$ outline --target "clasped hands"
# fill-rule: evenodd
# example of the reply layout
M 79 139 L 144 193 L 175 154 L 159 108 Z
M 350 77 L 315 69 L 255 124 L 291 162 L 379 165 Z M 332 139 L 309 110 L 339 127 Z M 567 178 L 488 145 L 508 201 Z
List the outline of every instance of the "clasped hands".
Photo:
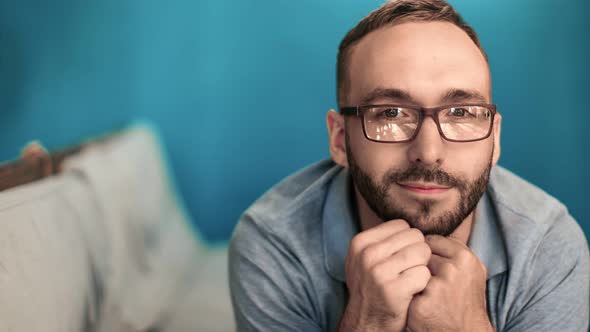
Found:
M 412 228 L 404 220 L 393 220 L 360 233 L 352 239 L 346 259 L 346 281 L 349 291 L 349 301 L 340 324 L 340 331 L 408 331 L 414 332 L 427 331 L 493 331 L 486 309 L 486 268 L 466 245 L 452 238 L 434 235 L 425 236 L 418 229 Z

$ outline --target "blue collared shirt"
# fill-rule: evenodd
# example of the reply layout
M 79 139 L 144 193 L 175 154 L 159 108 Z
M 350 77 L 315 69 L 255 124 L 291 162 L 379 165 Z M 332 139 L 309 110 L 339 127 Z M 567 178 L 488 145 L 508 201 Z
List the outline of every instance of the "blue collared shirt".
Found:
M 232 302 L 239 331 L 335 331 L 348 301 L 344 267 L 350 240 L 360 232 L 358 219 L 352 208 L 351 180 L 347 171 L 330 161 L 323 161 L 305 169 L 286 179 L 267 192 L 243 214 L 231 240 L 229 267 Z M 587 242 L 582 231 L 563 205 L 543 191 L 506 170 L 495 165 L 492 170 L 487 191 L 478 203 L 468 246 L 487 267 L 487 300 L 489 317 L 497 331 L 588 331 L 590 292 L 590 261 Z

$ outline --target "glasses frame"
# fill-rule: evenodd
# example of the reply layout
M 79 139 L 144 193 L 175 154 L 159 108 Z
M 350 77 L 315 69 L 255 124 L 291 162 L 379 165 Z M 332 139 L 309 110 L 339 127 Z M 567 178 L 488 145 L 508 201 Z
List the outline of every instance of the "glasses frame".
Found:
M 362 125 L 365 138 L 371 141 L 379 143 L 403 143 L 413 141 L 417 136 L 426 117 L 431 117 L 435 122 L 440 135 L 446 140 L 452 142 L 473 142 L 487 139 L 491 134 L 494 122 L 494 118 L 497 112 L 496 108 L 497 108 L 496 104 L 466 103 L 455 103 L 431 108 L 411 106 L 400 104 L 378 104 L 340 107 L 340 114 L 345 115 L 353 115 L 361 118 Z M 367 108 L 381 107 L 404 108 L 418 111 L 419 115 L 417 127 L 413 135 L 409 139 L 398 141 L 383 141 L 370 138 L 367 133 L 364 116 L 367 110 Z M 440 111 L 453 107 L 458 107 L 460 106 L 471 107 L 475 106 L 488 108 L 492 113 L 490 124 L 487 134 L 481 138 L 469 140 L 456 140 L 447 138 L 444 134 L 440 125 L 439 116 Z

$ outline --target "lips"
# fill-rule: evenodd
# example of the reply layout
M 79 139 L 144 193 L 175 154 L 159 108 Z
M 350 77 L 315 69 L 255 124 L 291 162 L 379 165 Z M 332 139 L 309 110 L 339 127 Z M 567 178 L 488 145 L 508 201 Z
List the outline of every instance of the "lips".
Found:
M 447 191 L 451 188 L 435 184 L 427 183 L 398 183 L 399 186 L 409 191 L 417 193 L 428 194 L 435 194 L 442 193 Z

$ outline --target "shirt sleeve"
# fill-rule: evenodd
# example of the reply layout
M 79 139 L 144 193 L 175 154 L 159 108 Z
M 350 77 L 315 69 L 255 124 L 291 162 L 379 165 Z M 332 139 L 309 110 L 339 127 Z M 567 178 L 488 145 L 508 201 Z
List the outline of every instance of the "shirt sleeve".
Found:
M 548 231 L 531 260 L 531 270 L 527 277 L 526 287 L 528 291 L 524 292 L 522 309 L 507 322 L 506 331 L 512 332 L 531 331 L 561 331 L 584 332 L 588 331 L 590 308 L 590 259 L 587 242 L 583 233 L 572 217 L 565 213 Z
M 308 332 L 321 331 L 314 306 L 312 286 L 308 276 L 300 260 L 287 244 L 270 232 L 248 215 L 244 215 L 238 224 L 230 242 L 229 255 L 229 278 L 232 304 L 238 331 L 304 331 Z

